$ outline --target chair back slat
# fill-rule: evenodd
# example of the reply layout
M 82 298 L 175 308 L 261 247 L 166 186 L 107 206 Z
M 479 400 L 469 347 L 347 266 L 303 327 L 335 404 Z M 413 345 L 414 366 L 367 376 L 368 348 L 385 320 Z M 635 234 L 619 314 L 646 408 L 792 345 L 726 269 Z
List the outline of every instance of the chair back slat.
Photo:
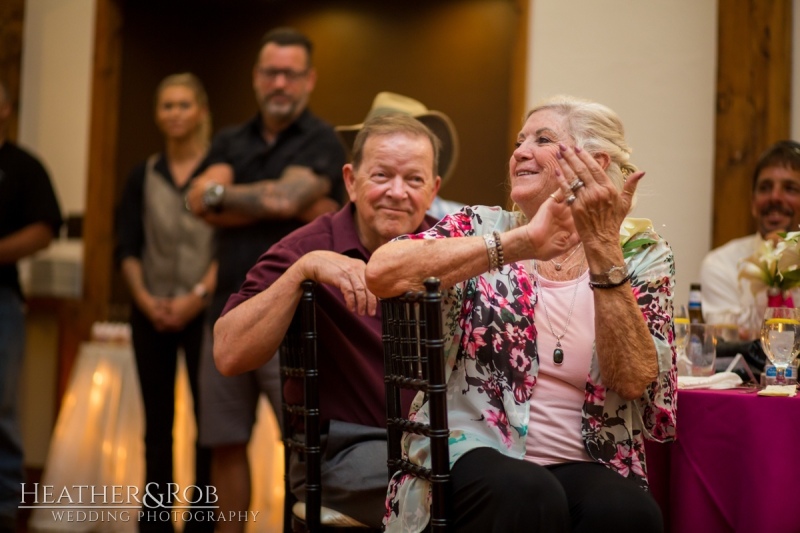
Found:
M 292 506 L 297 500 L 291 496 L 291 485 L 289 476 L 291 451 L 297 452 L 304 458 L 306 465 L 305 488 L 306 500 L 305 523 L 307 531 L 320 531 L 321 492 L 320 465 L 321 458 L 317 354 L 317 340 L 315 306 L 315 291 L 316 283 L 306 279 L 302 284 L 302 293 L 300 301 L 280 348 L 280 370 L 283 402 L 282 409 L 284 433 L 284 486 L 285 492 L 284 515 L 284 533 L 292 532 Z M 303 390 L 302 403 L 291 403 L 287 398 L 287 385 L 290 380 L 301 381 Z
M 439 280 L 432 278 L 425 281 L 425 291 L 408 292 L 403 296 L 381 300 L 387 405 L 388 465 L 390 476 L 400 471 L 428 480 L 431 484 L 432 495 L 430 531 L 448 531 L 451 524 L 451 487 L 449 461 L 449 431 L 447 413 L 444 349 L 441 309 L 442 296 L 439 290 Z M 430 438 L 431 468 L 410 463 L 402 456 L 401 441 L 404 431 Z M 402 413 L 400 400 L 401 388 L 424 392 L 429 406 L 429 424 L 408 420 L 408 413 Z

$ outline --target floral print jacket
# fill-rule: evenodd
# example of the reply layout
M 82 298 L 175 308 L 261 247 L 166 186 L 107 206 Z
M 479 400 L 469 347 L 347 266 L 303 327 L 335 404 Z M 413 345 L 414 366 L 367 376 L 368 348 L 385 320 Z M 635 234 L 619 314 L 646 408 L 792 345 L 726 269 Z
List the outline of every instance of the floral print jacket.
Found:
M 486 445 L 513 457 L 524 457 L 531 391 L 536 384 L 539 365 L 534 320 L 536 297 L 527 262 L 519 262 L 465 281 L 445 292 L 443 304 L 449 426 L 451 430 L 449 442 L 451 467 L 465 452 Z M 675 430 L 677 378 L 673 338 L 672 307 L 674 264 L 672 250 L 645 219 L 626 219 L 621 229 L 620 240 L 628 269 L 632 273 L 631 286 L 648 326 L 658 354 L 659 374 L 640 399 L 628 402 L 603 385 L 595 352 L 586 384 L 581 433 L 589 456 L 624 476 L 633 479 L 647 489 L 643 437 L 662 442 L 673 439 Z M 423 530 L 429 519 L 430 494 L 428 482 L 398 473 L 390 482 L 387 495 L 385 524 L 387 532 L 415 532 Z M 524 215 L 494 207 L 474 206 L 447 216 L 431 229 L 423 233 L 399 238 L 428 239 L 481 235 L 497 231 L 503 232 L 526 223 Z M 430 466 L 427 439 L 406 433 L 402 449 L 412 462 Z M 427 422 L 428 410 L 421 392 L 411 405 L 412 417 Z

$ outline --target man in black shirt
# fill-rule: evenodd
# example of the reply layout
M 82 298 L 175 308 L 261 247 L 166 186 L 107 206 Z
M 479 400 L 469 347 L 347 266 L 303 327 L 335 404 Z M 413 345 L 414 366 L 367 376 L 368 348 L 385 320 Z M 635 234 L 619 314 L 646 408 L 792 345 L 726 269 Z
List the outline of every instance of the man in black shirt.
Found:
M 47 172 L 35 157 L 6 139 L 6 132 L 11 110 L 10 98 L 5 85 L 0 81 L 0 533 L 15 532 L 16 511 L 21 498 L 21 484 L 23 480 L 23 454 L 18 415 L 18 400 L 25 340 L 23 297 L 18 278 L 17 261 L 47 247 L 58 233 L 62 220 L 59 205 Z
M 312 45 L 308 38 L 292 29 L 282 28 L 265 34 L 253 71 L 253 87 L 260 109 L 259 114 L 244 124 L 221 132 L 214 141 L 208 157 L 209 169 L 195 181 L 186 198 L 187 208 L 217 227 L 218 282 L 208 313 L 211 326 L 216 321 L 230 294 L 238 292 L 247 272 L 270 246 L 322 212 L 336 210 L 342 188 L 341 170 L 345 162 L 344 150 L 332 127 L 312 114 L 306 106 L 317 79 L 311 60 Z M 213 447 L 212 478 L 219 500 L 220 512 L 247 511 L 250 499 L 250 482 L 247 450 L 259 396 L 265 392 L 276 409 L 281 403 L 276 357 L 271 364 L 240 376 L 224 377 L 215 368 L 209 339 L 204 350 L 200 378 L 201 444 Z M 244 523 L 234 521 L 217 523 L 217 531 L 243 532 Z

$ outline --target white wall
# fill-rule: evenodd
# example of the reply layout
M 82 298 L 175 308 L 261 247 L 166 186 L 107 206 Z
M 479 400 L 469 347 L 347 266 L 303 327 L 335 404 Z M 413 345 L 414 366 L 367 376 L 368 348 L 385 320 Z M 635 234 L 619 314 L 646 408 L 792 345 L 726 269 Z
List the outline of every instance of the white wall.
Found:
M 51 175 L 64 214 L 83 212 L 85 208 L 89 129 L 95 0 L 26 0 L 24 19 L 19 124 L 19 142 L 40 156 Z
M 20 97 L 19 143 L 40 156 L 50 174 L 64 214 L 83 212 L 85 207 L 90 107 L 90 88 L 94 27 L 94 0 L 27 0 L 25 6 Z M 27 319 L 27 342 L 21 389 L 22 407 L 21 425 L 26 466 L 43 467 L 55 419 L 55 393 L 58 369 L 58 320 L 46 313 L 29 313 Z
M 687 301 L 689 283 L 697 279 L 700 262 L 710 245 L 713 172 L 716 65 L 716 2 L 705 0 L 650 0 L 644 3 L 625 0 L 570 0 L 532 0 L 529 50 L 528 105 L 555 93 L 567 93 L 601 102 L 618 112 L 626 127 L 626 136 L 633 150 L 632 162 L 647 172 L 638 189 L 638 204 L 632 216 L 650 218 L 659 232 L 673 247 L 676 264 L 676 302 Z

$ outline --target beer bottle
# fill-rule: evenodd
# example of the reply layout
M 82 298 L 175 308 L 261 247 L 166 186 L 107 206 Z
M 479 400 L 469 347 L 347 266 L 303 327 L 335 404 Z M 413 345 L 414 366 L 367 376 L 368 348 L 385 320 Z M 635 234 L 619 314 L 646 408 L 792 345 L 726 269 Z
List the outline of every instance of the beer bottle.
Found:
M 690 287 L 688 303 L 688 311 L 690 323 L 704 323 L 702 308 L 701 283 L 691 283 Z

